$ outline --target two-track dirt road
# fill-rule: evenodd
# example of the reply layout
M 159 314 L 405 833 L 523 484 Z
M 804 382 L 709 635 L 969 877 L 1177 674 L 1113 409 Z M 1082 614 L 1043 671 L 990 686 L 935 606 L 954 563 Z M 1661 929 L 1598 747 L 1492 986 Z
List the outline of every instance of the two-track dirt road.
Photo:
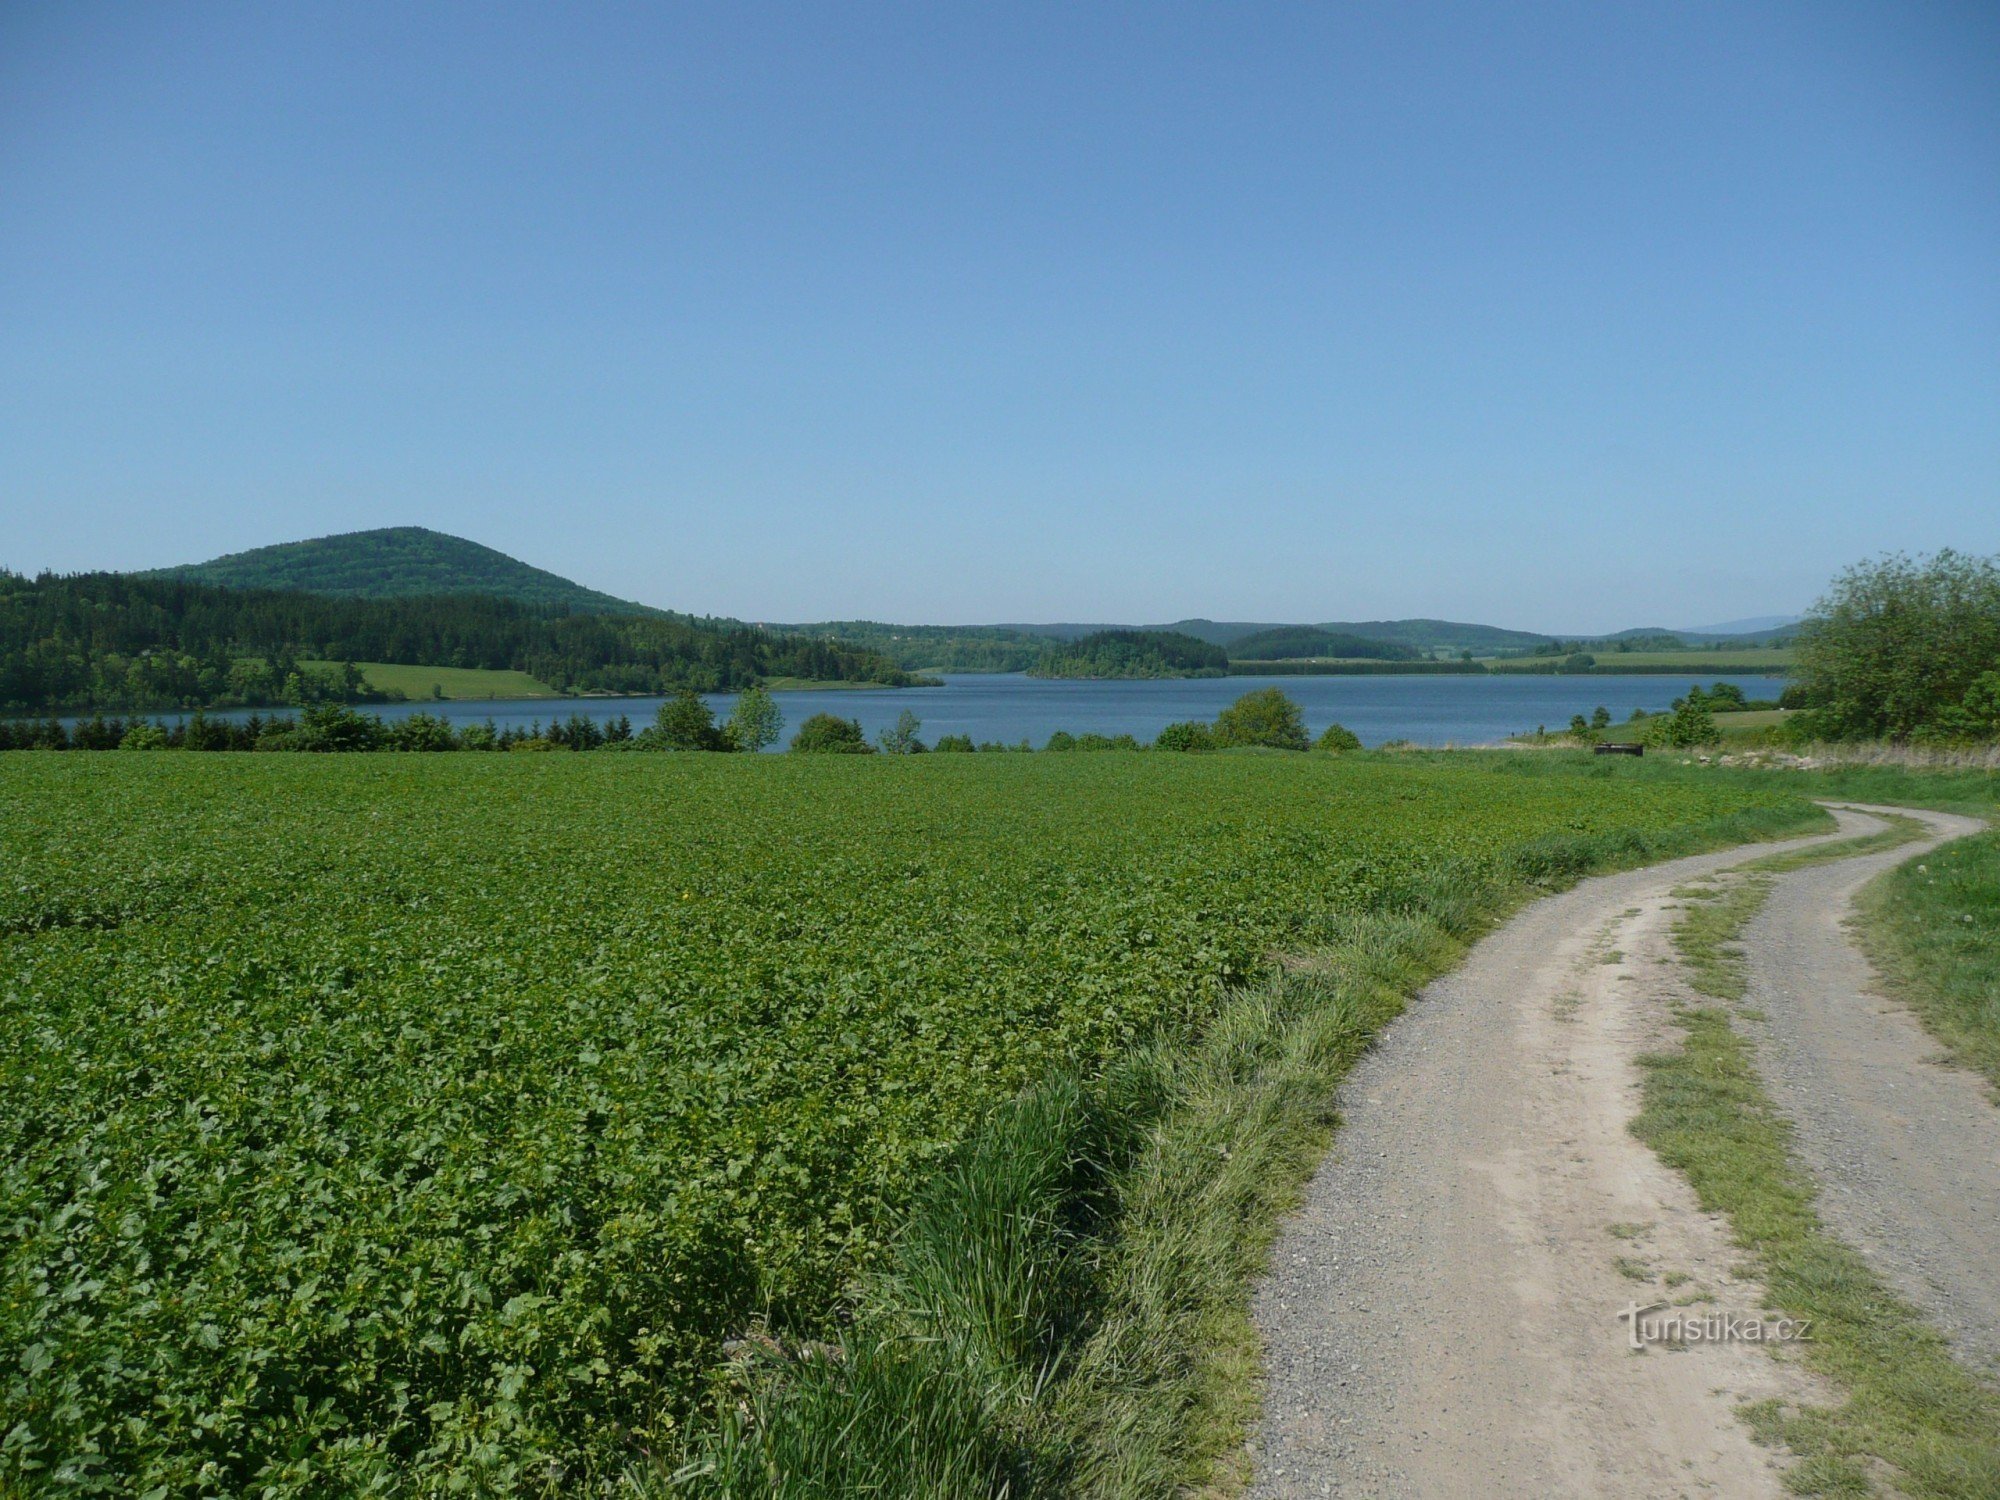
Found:
M 1742 1341 L 1633 1349 L 1626 1307 L 1706 1296 L 1691 1311 L 1760 1315 L 1763 1289 L 1741 1277 L 1725 1224 L 1699 1210 L 1689 1186 L 1628 1131 L 1640 1090 L 1635 1057 L 1679 1042 L 1670 1003 L 1688 996 L 1669 942 L 1676 885 L 1803 841 L 1715 853 L 1592 880 L 1527 908 L 1478 944 L 1457 971 L 1433 984 L 1353 1073 L 1342 1094 L 1343 1126 L 1299 1213 L 1282 1233 L 1256 1304 L 1269 1378 L 1253 1495 L 1536 1496 L 1780 1495 L 1782 1457 L 1754 1444 L 1733 1410 L 1747 1398 L 1831 1399 L 1794 1361 Z M 1977 825 L 1929 812 L 1930 841 L 1784 875 L 1751 935 L 1753 1001 L 1771 1018 L 1760 1046 L 1774 1098 L 1801 1119 L 1803 1156 L 1827 1182 L 1828 1216 L 1972 1350 L 2000 1323 L 2000 1255 L 1973 1230 L 2000 1200 L 2000 1117 L 1973 1079 L 1939 1066 L 1916 1024 L 1868 991 L 1869 973 L 1836 925 L 1849 894 L 1876 871 Z M 1881 826 L 1861 812 L 1838 811 L 1842 839 Z M 1940 1163 L 1929 1175 L 1907 1169 L 1919 1149 Z

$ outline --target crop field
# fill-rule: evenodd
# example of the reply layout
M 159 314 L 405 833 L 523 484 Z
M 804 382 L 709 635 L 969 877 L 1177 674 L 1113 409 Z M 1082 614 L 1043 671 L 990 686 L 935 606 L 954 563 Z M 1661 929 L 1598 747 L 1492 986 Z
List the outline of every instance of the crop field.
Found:
M 1757 784 L 1543 756 L 1146 755 L 925 757 L 84 755 L 18 752 L 0 759 L 0 1491 L 327 1494 L 468 1489 L 579 1492 L 672 1445 L 728 1338 L 756 1320 L 823 1328 L 853 1277 L 875 1262 L 917 1184 L 991 1107 L 1057 1065 L 1095 1066 L 1145 1035 L 1187 1036 L 1275 952 L 1310 949 L 1342 914 L 1468 895 L 1495 881 L 1572 873 L 1579 838 L 1640 852 L 1654 835 L 1743 813 L 1796 822 L 1803 806 Z

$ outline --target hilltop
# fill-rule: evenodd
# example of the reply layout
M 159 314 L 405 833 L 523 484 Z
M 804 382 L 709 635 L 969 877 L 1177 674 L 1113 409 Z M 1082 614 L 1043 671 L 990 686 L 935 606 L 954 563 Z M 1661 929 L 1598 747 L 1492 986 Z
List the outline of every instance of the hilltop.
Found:
M 654 615 L 666 612 L 601 593 L 477 543 L 420 527 L 404 525 L 266 546 L 197 563 L 140 573 L 136 577 L 181 579 L 229 588 L 298 591 L 330 596 L 379 599 L 429 595 L 479 594 L 506 599 L 541 609 L 562 608 L 580 614 Z

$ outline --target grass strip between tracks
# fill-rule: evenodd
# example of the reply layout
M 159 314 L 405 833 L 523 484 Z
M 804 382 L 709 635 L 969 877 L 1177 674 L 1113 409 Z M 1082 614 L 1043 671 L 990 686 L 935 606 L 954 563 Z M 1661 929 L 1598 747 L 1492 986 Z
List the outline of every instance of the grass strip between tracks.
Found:
M 1786 1474 L 1789 1486 L 1801 1494 L 1855 1496 L 1876 1494 L 1881 1480 L 1913 1498 L 2000 1496 L 2000 1393 L 1960 1365 L 1915 1308 L 1893 1293 L 1857 1253 L 1830 1233 L 1815 1211 L 1816 1186 L 1791 1152 L 1792 1127 L 1776 1109 L 1756 1070 L 1754 1045 L 1736 1025 L 1731 1010 L 1747 992 L 1746 963 L 1739 941 L 1782 871 L 1879 851 L 1921 836 L 1922 824 L 1899 818 L 1881 833 L 1755 860 L 1715 882 L 1691 884 L 1675 892 L 1688 903 L 1673 936 L 1695 990 L 1723 1004 L 1678 1008 L 1683 1048 L 1642 1058 L 1643 1105 L 1633 1131 L 1691 1182 L 1705 1210 L 1725 1212 L 1777 1308 L 1814 1321 L 1804 1360 L 1846 1394 L 1836 1408 L 1753 1405 L 1745 1414 L 1760 1439 L 1785 1443 L 1801 1460 Z

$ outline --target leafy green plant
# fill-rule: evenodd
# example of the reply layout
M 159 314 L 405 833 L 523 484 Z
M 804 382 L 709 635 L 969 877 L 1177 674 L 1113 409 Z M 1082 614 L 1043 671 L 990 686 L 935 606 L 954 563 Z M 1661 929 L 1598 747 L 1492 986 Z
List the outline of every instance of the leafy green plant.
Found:
M 1215 743 L 1220 747 L 1261 747 L 1278 749 L 1305 750 L 1308 743 L 1301 712 L 1296 702 L 1278 688 L 1269 687 L 1245 693 L 1219 715 L 1214 728 Z

